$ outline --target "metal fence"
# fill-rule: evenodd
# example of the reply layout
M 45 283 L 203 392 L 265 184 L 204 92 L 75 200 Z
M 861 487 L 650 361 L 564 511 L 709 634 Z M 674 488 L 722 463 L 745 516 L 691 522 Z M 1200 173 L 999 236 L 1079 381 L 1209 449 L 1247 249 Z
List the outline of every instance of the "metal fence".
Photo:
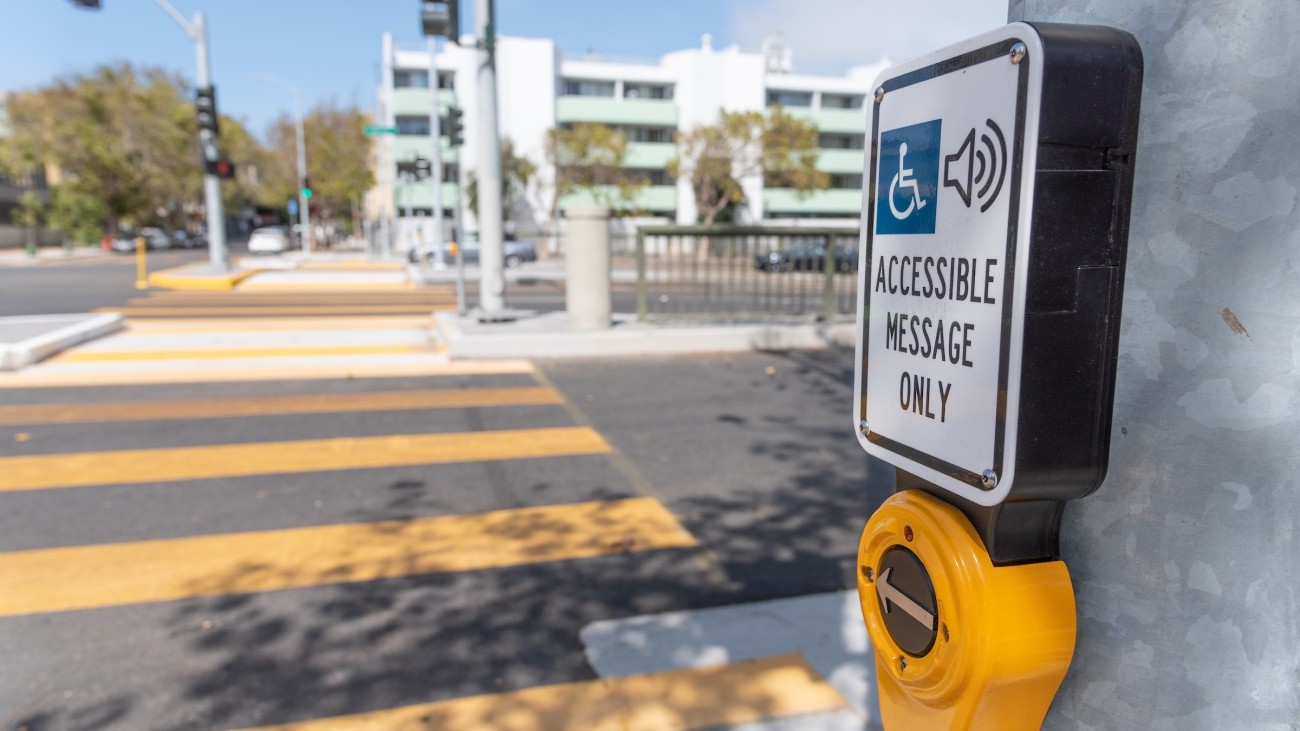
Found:
M 638 229 L 635 237 L 636 305 L 639 320 L 693 320 L 762 321 L 814 317 L 824 320 L 852 319 L 855 310 L 859 233 L 858 229 L 832 228 L 698 226 L 652 226 Z

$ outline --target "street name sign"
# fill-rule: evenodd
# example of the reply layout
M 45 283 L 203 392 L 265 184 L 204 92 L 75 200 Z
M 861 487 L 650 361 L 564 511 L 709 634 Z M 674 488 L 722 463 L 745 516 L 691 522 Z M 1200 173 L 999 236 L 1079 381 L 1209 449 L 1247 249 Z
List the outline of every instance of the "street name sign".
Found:
M 1038 529 L 1059 515 L 1059 502 L 1091 493 L 1105 477 L 1142 71 L 1140 48 L 1127 32 L 1095 26 L 1016 23 L 886 70 L 877 80 L 869 129 L 868 189 L 864 195 L 855 391 L 855 426 L 863 449 L 900 469 L 900 487 L 918 485 L 965 510 L 988 542 L 993 542 L 998 515 L 985 510 L 1008 502 L 1045 501 L 1050 504 L 1027 520 Z M 1054 550 L 1055 532 L 1049 539 L 1013 539 L 1000 556 L 1007 561 Z
M 398 129 L 394 126 L 366 125 L 363 131 L 366 137 L 370 137 L 384 135 L 394 135 L 398 134 Z

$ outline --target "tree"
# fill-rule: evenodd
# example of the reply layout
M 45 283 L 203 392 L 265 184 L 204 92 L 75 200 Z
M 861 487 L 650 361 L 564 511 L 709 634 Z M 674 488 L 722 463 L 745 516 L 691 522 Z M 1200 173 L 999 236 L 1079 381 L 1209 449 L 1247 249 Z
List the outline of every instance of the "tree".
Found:
M 728 206 L 737 205 L 746 200 L 741 181 L 762 175 L 770 186 L 794 188 L 800 196 L 829 187 L 829 175 L 816 169 L 818 131 L 814 124 L 791 116 L 778 105 L 766 112 L 722 112 L 719 121 L 678 135 L 679 156 L 667 165 L 670 176 L 689 178 L 702 224 L 711 225 Z
M 127 62 L 114 66 L 102 66 L 87 74 L 60 78 L 47 88 L 11 95 L 8 106 L 13 133 L 1 150 L 6 169 L 32 170 L 48 163 L 59 167 L 82 195 L 95 195 L 102 204 L 107 229 L 114 234 L 122 219 L 143 223 L 156 219 L 158 208 L 174 210 L 178 201 L 192 200 L 198 194 L 200 175 L 194 114 L 183 80 L 171 73 L 154 67 L 138 71 Z
M 515 202 L 526 197 L 537 170 L 537 165 L 532 160 L 515 152 L 513 141 L 509 138 L 501 138 L 501 158 L 502 164 L 501 179 L 502 183 L 501 194 L 503 219 L 506 216 Z M 465 192 L 469 208 L 478 216 L 478 181 L 472 172 L 466 175 L 466 185 Z
M 315 107 L 304 119 L 304 132 L 308 174 L 312 184 L 313 196 L 310 201 L 313 216 L 325 222 L 351 218 L 343 215 L 353 203 L 375 184 L 371 164 L 371 142 L 363 132 L 370 120 L 369 115 L 359 109 L 338 107 L 331 101 Z M 280 206 L 291 197 L 296 197 L 298 189 L 294 120 L 286 116 L 280 118 L 273 126 L 268 139 L 267 184 L 271 196 L 279 201 L 275 205 Z
M 646 179 L 635 176 L 624 169 L 627 153 L 627 139 L 625 134 L 607 125 L 592 123 L 578 123 L 570 126 L 548 129 L 545 145 L 546 159 L 555 175 L 549 214 L 551 225 L 551 240 L 547 247 L 554 252 L 558 209 L 562 197 L 581 191 L 588 193 L 596 203 L 610 208 L 615 214 L 632 212 L 634 199 L 648 183 Z
M 27 250 L 31 255 L 36 253 L 38 227 L 46 217 L 47 211 L 45 203 L 38 194 L 32 191 L 27 191 L 20 196 L 17 207 L 12 210 L 10 214 L 11 218 L 15 224 L 27 228 Z

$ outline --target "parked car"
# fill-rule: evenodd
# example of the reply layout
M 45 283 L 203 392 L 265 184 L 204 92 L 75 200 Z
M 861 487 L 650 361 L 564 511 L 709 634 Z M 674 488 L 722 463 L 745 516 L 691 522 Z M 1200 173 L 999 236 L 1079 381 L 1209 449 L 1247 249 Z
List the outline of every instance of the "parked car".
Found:
M 146 227 L 136 231 L 124 228 L 119 230 L 118 235 L 112 240 L 111 247 L 114 251 L 121 253 L 133 253 L 136 249 L 136 238 L 145 238 L 146 249 L 153 250 L 168 249 L 172 247 L 172 241 L 160 228 Z
M 283 253 L 295 247 L 295 243 L 290 234 L 288 227 L 280 226 L 256 228 L 250 236 L 248 243 L 248 251 L 252 254 L 276 254 Z
M 756 255 L 754 265 L 757 270 L 768 272 L 810 271 L 824 271 L 826 255 L 825 243 L 798 243 L 786 249 Z M 856 271 L 858 264 L 858 253 L 855 248 L 841 245 L 835 247 L 834 260 L 835 271 L 845 273 Z
M 207 240 L 206 235 L 202 233 L 196 234 L 190 234 L 184 230 L 173 232 L 171 237 L 175 246 L 188 249 L 193 248 L 202 248 L 207 246 Z
M 503 263 L 506 268 L 515 268 L 526 262 L 535 262 L 537 258 L 537 250 L 534 244 L 527 242 L 522 242 L 508 238 L 503 243 Z M 463 244 L 463 259 L 466 264 L 478 264 L 480 257 L 480 247 L 476 238 L 471 238 Z M 453 242 L 448 248 L 446 258 L 448 264 L 454 263 L 455 259 L 454 253 L 456 244 Z M 408 260 L 412 263 L 418 262 L 419 252 L 413 248 L 408 254 Z M 426 259 L 432 261 L 434 256 L 434 252 L 430 251 L 426 253 Z

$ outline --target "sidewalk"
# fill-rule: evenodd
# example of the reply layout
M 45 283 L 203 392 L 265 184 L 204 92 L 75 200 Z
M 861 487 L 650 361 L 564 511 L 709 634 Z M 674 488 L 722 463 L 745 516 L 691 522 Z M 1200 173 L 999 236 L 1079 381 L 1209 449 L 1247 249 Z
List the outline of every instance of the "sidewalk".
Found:
M 74 261 L 81 261 L 107 257 L 112 255 L 96 247 L 75 246 L 65 251 L 62 247 L 44 247 L 37 250 L 35 256 L 28 254 L 24 248 L 0 250 L 0 267 L 10 266 L 15 267 L 36 266 Z

